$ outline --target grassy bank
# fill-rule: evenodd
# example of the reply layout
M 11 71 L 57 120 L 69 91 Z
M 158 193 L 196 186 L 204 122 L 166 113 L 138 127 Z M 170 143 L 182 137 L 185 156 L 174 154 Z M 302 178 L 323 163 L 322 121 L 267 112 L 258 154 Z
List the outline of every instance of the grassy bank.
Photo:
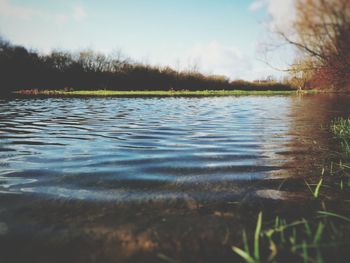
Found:
M 334 262 L 343 262 L 344 254 L 348 254 L 347 249 L 349 245 L 348 233 L 350 225 L 350 217 L 332 212 L 332 211 L 319 210 L 314 212 L 314 216 L 307 218 L 301 218 L 293 221 L 284 219 L 277 216 L 274 220 L 268 220 L 264 223 L 262 211 L 258 216 L 255 232 L 251 234 L 251 240 L 247 238 L 247 232 L 243 231 L 243 244 L 242 248 L 233 246 L 232 250 L 244 259 L 247 263 L 270 262 L 330 262 L 333 258 Z
M 350 191 L 350 119 L 339 118 L 331 122 L 330 127 L 330 131 L 341 145 L 342 152 L 338 153 L 338 159 L 325 164 L 319 172 L 319 177 L 314 182 L 310 183 L 305 180 L 305 185 L 310 191 L 310 199 L 314 200 L 314 206 L 310 208 L 311 215 L 290 220 L 277 216 L 273 219 L 267 215 L 268 219 L 264 220 L 263 211 L 258 214 L 255 231 L 247 232 L 243 229 L 241 247 L 233 246 L 232 251 L 242 257 L 247 263 L 272 262 L 344 262 L 345 257 L 349 255 L 348 249 L 350 246 L 350 213 L 348 207 Z M 327 200 L 330 196 L 338 195 L 336 202 L 336 209 L 330 208 Z
M 176 91 L 125 91 L 103 90 L 82 90 L 76 91 L 54 90 L 21 90 L 16 92 L 16 94 L 27 95 L 33 95 L 56 96 L 224 96 L 247 95 L 285 95 L 301 93 L 298 91 L 292 90 L 280 91 L 263 91 L 241 90 L 215 90 L 193 91 L 186 90 Z M 301 92 L 302 93 L 318 93 L 314 90 L 310 90 Z
M 344 119 L 345 118 L 340 118 L 335 120 L 334 120 L 331 125 L 331 129 L 334 135 L 340 142 L 343 150 L 345 154 L 349 157 L 350 155 L 350 118 Z

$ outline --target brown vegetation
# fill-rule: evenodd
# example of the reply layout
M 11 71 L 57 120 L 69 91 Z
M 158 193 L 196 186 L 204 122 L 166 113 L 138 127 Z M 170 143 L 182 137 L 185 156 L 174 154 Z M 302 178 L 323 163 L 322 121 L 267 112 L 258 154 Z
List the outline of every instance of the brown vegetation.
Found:
M 276 82 L 267 82 L 262 84 L 243 81 L 230 82 L 228 78 L 221 76 L 208 76 L 200 73 L 196 70 L 180 71 L 176 71 L 169 67 L 158 67 L 137 63 L 125 58 L 118 52 L 113 55 L 109 56 L 89 50 L 82 51 L 77 53 L 72 53 L 61 51 L 54 51 L 47 55 L 43 55 L 20 46 L 14 46 L 7 42 L 0 39 L 0 70 L 1 74 L 0 85 L 2 94 L 20 90 L 33 90 L 28 92 L 34 94 L 44 90 L 63 90 L 67 91 L 76 90 L 108 90 L 127 91 L 134 90 L 143 91 L 150 90 L 154 91 L 185 90 L 193 91 L 216 90 L 273 90 L 277 91 L 282 90 L 290 90 L 290 87 Z
M 350 90 L 350 1 L 346 0 L 296 0 L 296 19 L 293 25 L 293 32 L 289 34 L 285 32 L 278 32 L 283 39 L 297 48 L 300 52 L 300 58 L 297 59 L 291 69 L 292 76 L 302 82 L 298 84 L 300 88 L 309 87 L 317 87 L 325 89 L 342 90 Z

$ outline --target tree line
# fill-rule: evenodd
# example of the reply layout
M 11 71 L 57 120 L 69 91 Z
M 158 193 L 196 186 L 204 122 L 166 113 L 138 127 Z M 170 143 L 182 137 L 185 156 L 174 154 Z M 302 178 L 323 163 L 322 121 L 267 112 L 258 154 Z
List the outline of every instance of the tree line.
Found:
M 33 50 L 29 50 L 22 46 L 14 45 L 0 38 L 0 70 L 1 74 L 0 83 L 0 89 L 2 94 L 25 89 L 52 90 L 60 89 L 73 90 L 96 90 L 100 89 L 129 91 L 127 90 L 232 90 L 236 89 L 255 90 L 279 90 L 292 89 L 288 86 L 272 81 L 264 83 L 256 83 L 244 81 L 235 81 L 231 82 L 228 78 L 221 76 L 211 76 L 202 74 L 195 70 L 177 71 L 169 67 L 157 67 L 134 62 L 129 59 L 125 58 L 118 52 L 112 55 L 107 56 L 90 50 L 86 50 L 74 53 L 65 51 L 53 51 L 49 54 L 41 54 Z

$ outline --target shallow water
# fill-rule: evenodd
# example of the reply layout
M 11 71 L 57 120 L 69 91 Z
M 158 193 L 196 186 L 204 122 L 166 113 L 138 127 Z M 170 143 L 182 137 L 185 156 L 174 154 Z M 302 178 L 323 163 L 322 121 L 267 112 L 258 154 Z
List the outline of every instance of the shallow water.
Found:
M 0 241 L 10 244 L 18 239 L 33 241 L 33 231 L 35 238 L 32 252 L 24 252 L 43 262 L 49 258 L 37 256 L 46 241 L 57 235 L 61 237 L 61 250 L 52 248 L 51 254 L 59 253 L 66 262 L 74 254 L 75 261 L 95 261 L 98 254 L 107 261 L 113 261 L 117 258 L 103 257 L 114 253 L 109 252 L 111 235 L 118 241 L 119 261 L 135 260 L 134 256 L 144 252 L 165 251 L 159 244 L 165 239 L 174 243 L 181 241 L 180 233 L 203 220 L 207 224 L 208 238 L 201 237 L 200 226 L 186 242 L 216 241 L 222 227 L 226 230 L 234 214 L 221 206 L 237 202 L 266 202 L 279 200 L 285 204 L 295 201 L 307 202 L 309 193 L 298 186 L 300 180 L 317 175 L 323 162 L 335 145 L 326 128 L 332 118 L 350 115 L 350 96 L 314 95 L 299 96 L 261 96 L 182 98 L 56 98 L 33 99 L 27 98 L 0 99 L 0 200 L 2 207 L 0 214 Z M 75 252 L 89 254 L 91 246 L 99 250 L 92 256 L 78 257 L 64 245 L 75 244 Z M 102 246 L 92 245 L 82 241 L 90 238 L 109 243 Z M 176 254 L 184 254 L 183 260 L 190 260 L 180 244 Z M 172 224 L 165 226 L 163 219 L 170 215 Z M 157 238 L 148 233 L 153 228 L 160 233 Z M 79 241 L 65 237 L 78 233 Z M 63 237 L 53 226 L 65 229 Z M 207 218 L 203 217 L 203 207 L 208 209 Z M 141 232 L 134 229 L 146 224 Z M 203 254 L 203 248 L 199 245 L 198 252 Z M 7 251 L 11 251 L 13 245 L 8 245 Z M 22 259 L 9 256 L 13 261 Z M 178 228 L 171 229 L 175 224 L 180 224 Z M 125 246 L 125 237 L 130 244 Z M 51 233 L 48 238 L 45 231 Z M 204 257 L 202 261 L 210 260 Z

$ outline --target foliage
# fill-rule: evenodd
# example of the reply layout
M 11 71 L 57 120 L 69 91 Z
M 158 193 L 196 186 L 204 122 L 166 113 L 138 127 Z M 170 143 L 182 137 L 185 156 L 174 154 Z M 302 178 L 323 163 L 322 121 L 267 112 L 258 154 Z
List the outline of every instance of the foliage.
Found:
M 145 91 L 149 90 L 158 91 L 174 91 L 187 90 L 191 91 L 220 90 L 233 90 L 237 89 L 256 90 L 292 90 L 289 86 L 273 82 L 261 84 L 247 82 L 239 83 L 231 83 L 228 78 L 221 76 L 206 76 L 193 69 L 188 71 L 176 71 L 169 67 L 158 67 L 137 63 L 117 52 L 109 56 L 89 50 L 72 53 L 61 51 L 54 51 L 47 55 L 43 55 L 20 46 L 14 46 L 0 38 L 0 51 L 1 93 L 9 93 L 15 91 L 28 89 L 47 90 L 52 90 L 65 89 L 66 91 L 77 90 L 107 90 L 127 91 L 138 90 Z
M 333 121 L 331 125 L 331 130 L 335 137 L 339 139 L 341 143 L 343 149 L 345 153 L 349 158 L 350 154 L 350 118 L 344 119 L 346 118 L 338 118 Z
M 311 85 L 327 88 L 340 89 L 350 89 L 350 1 L 346 0 L 296 0 L 296 18 L 291 32 L 282 31 L 278 32 L 283 39 L 297 48 L 301 55 L 301 59 L 296 63 L 296 67 L 292 67 L 290 71 L 298 71 L 308 75 L 312 74 L 312 78 L 306 78 Z
M 313 62 L 311 58 L 299 58 L 294 61 L 294 62 L 289 69 L 289 78 L 287 82 L 292 86 L 299 89 L 300 90 L 304 90 L 310 88 L 308 83 L 312 80 L 314 67 Z

